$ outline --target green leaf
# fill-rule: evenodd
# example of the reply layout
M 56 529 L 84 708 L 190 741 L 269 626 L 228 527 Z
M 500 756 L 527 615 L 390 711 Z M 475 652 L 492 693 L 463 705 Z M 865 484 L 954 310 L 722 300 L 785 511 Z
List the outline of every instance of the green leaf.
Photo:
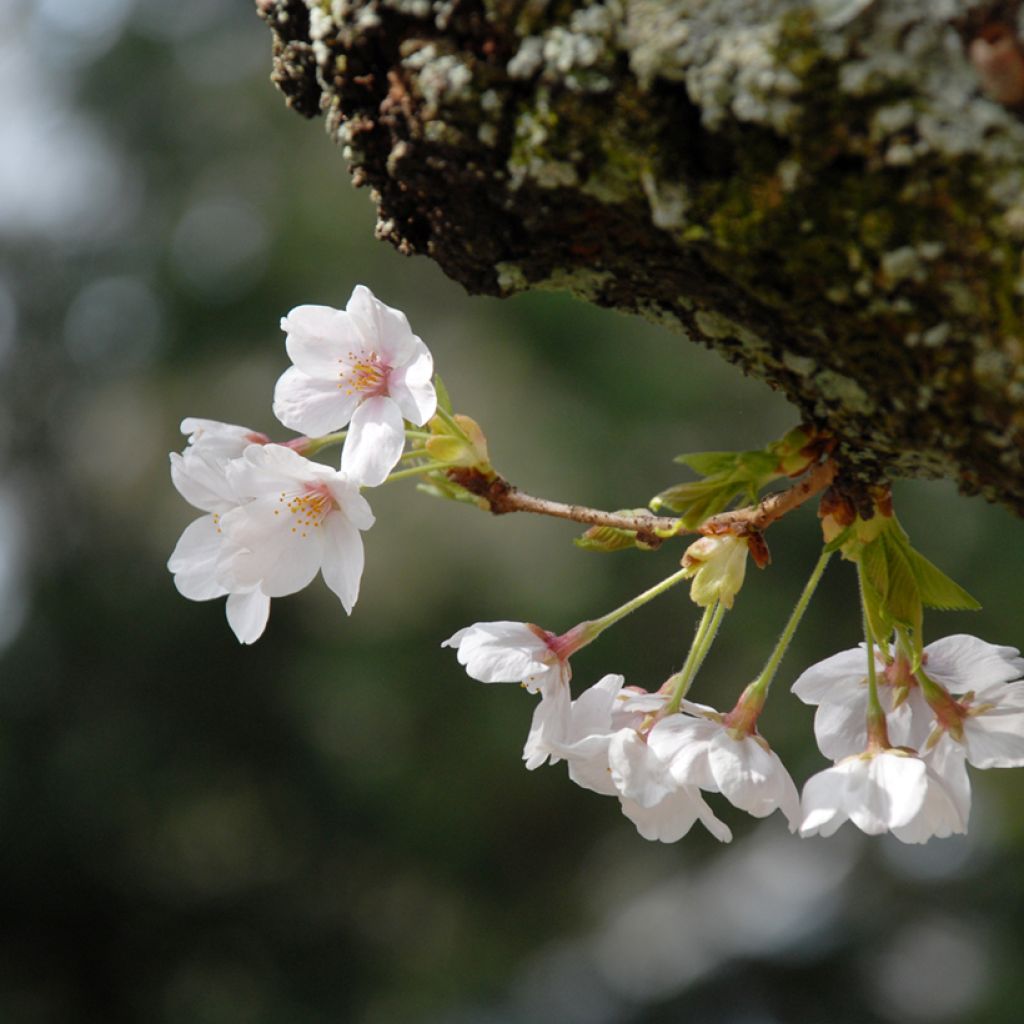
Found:
M 981 604 L 963 588 L 917 551 L 908 545 L 906 552 L 910 568 L 918 582 L 922 603 L 929 607 L 944 610 L 980 610 Z
M 886 557 L 889 589 L 886 598 L 886 606 L 895 623 L 913 630 L 915 638 L 920 640 L 923 617 L 923 607 L 919 585 L 904 551 L 904 547 L 894 535 L 893 530 L 887 530 L 877 539 L 882 543 Z
M 735 469 L 742 453 L 731 451 L 723 451 L 719 452 L 704 452 L 679 455 L 673 460 L 677 463 L 686 465 L 702 476 L 711 476 L 730 472 Z
M 573 544 L 582 549 L 603 552 L 611 552 L 633 548 L 637 546 L 635 532 L 612 527 L 591 527 L 580 536 L 574 539 Z
M 748 487 L 745 481 L 721 481 L 713 478 L 701 481 L 695 481 L 677 485 L 662 492 L 653 499 L 651 505 L 656 510 L 666 508 L 679 515 L 687 529 L 694 529 L 709 517 L 725 510 L 735 498 L 747 491 Z

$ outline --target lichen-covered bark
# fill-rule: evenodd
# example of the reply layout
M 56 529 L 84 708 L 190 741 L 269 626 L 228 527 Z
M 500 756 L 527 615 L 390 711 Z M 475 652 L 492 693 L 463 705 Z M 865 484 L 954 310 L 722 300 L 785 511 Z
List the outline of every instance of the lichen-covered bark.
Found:
M 606 0 L 584 5 L 554 0 L 256 0 L 274 34 L 275 80 L 299 113 L 324 116 L 328 130 L 342 145 L 355 183 L 371 185 L 379 211 L 378 234 L 407 252 L 425 253 L 472 292 L 505 295 L 536 286 L 567 288 L 600 305 L 635 311 L 703 342 L 787 394 L 807 419 L 835 433 L 847 474 L 947 476 L 1024 514 L 1024 270 L 1024 131 L 1014 87 L 1024 96 L 1024 62 L 1017 47 L 1019 3 L 930 0 Z

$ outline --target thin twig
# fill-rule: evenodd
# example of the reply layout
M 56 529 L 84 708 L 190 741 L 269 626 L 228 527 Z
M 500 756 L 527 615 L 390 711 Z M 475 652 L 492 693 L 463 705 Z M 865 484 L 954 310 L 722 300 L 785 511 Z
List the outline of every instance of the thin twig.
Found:
M 533 496 L 521 491 L 499 476 L 489 478 L 476 470 L 450 469 L 447 474 L 456 483 L 486 501 L 490 511 L 496 515 L 518 512 L 530 512 L 593 526 L 610 527 L 636 533 L 638 539 L 652 548 L 659 546 L 667 537 L 692 533 L 750 535 L 759 533 L 772 523 L 830 485 L 836 474 L 836 465 L 830 460 L 814 467 L 802 481 L 785 491 L 770 495 L 757 505 L 712 516 L 696 529 L 683 527 L 679 519 L 647 513 L 633 515 L 609 512 L 576 504 L 568 504 Z

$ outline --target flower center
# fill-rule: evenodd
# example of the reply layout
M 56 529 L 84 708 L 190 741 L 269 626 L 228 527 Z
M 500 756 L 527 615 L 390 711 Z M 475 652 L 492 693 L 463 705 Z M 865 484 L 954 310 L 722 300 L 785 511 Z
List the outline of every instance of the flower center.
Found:
M 374 350 L 369 353 L 358 356 L 350 352 L 347 359 L 338 359 L 340 367 L 338 388 L 344 390 L 346 395 L 361 394 L 371 397 L 385 393 L 387 388 L 387 380 L 391 367 L 381 360 Z
M 280 492 L 278 502 L 283 507 L 274 511 L 275 516 L 283 514 L 291 521 L 290 532 L 306 539 L 309 530 L 320 528 L 330 513 L 339 507 L 325 485 L 320 484 L 309 485 L 305 492 L 297 493 Z

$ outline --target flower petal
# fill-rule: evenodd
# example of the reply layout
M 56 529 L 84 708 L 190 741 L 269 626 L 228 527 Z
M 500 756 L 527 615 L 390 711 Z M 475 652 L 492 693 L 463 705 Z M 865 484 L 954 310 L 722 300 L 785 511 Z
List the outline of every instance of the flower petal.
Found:
M 344 516 L 333 512 L 324 521 L 325 538 L 321 570 L 328 587 L 338 596 L 346 612 L 350 615 L 358 597 L 365 559 L 363 542 L 358 529 Z
M 925 647 L 926 662 L 925 667 L 929 675 L 955 693 L 977 690 L 994 683 L 1007 682 L 1021 678 L 1024 674 L 1024 662 L 1016 648 L 991 644 L 970 635 L 958 634 L 938 640 Z
M 318 437 L 340 429 L 348 423 L 360 400 L 358 392 L 351 394 L 334 380 L 310 376 L 296 367 L 291 367 L 282 374 L 275 386 L 273 405 L 274 416 L 285 426 L 311 437 Z
M 863 646 L 840 652 L 810 667 L 802 673 L 792 685 L 791 690 L 803 703 L 815 705 L 825 701 L 836 703 L 842 700 L 840 694 L 858 686 L 867 676 L 867 656 Z
M 223 596 L 228 590 L 219 582 L 217 568 L 223 545 L 223 537 L 213 515 L 206 515 L 192 522 L 183 532 L 168 561 L 168 568 L 174 575 L 174 584 L 181 595 L 191 600 L 201 601 Z
M 397 404 L 388 396 L 378 396 L 364 401 L 353 414 L 341 458 L 341 470 L 352 480 L 364 486 L 374 487 L 382 484 L 399 460 L 405 444 L 404 420 Z
M 386 363 L 393 367 L 404 366 L 417 352 L 416 342 L 423 346 L 422 341 L 414 335 L 404 313 L 384 303 L 375 297 L 371 290 L 363 285 L 356 285 L 346 307 L 349 317 L 361 336 L 367 349 L 376 351 Z
M 226 604 L 226 612 L 227 620 L 237 639 L 243 644 L 252 644 L 263 634 L 269 617 L 271 599 L 256 587 L 250 590 L 229 594 Z
M 968 761 L 979 769 L 1015 767 L 1024 765 L 1024 712 L 1005 714 L 982 712 L 964 719 L 963 726 Z
M 339 372 L 339 359 L 348 362 L 349 353 L 355 350 L 362 351 L 362 338 L 347 312 L 320 305 L 303 305 L 292 309 L 281 321 L 281 329 L 286 332 L 286 349 L 293 364 L 305 374 L 336 384 Z
M 521 682 L 530 677 L 546 673 L 555 657 L 545 641 L 525 623 L 502 621 L 475 623 L 458 631 L 442 643 L 442 647 L 456 648 L 458 661 L 472 678 L 486 683 L 501 682 Z
M 388 392 L 398 405 L 404 417 L 419 426 L 426 424 L 436 412 L 437 402 L 436 392 L 432 382 L 433 370 L 433 358 L 424 344 L 420 342 L 421 350 L 410 364 L 391 373 L 388 384 Z

